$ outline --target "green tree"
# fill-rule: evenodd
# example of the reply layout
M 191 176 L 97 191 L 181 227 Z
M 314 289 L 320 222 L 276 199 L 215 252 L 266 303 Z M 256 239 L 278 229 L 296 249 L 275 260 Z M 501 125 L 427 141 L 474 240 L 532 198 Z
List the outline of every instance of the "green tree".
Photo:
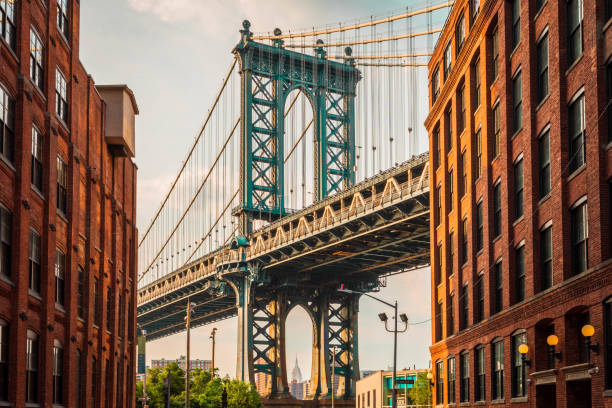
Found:
M 173 408 L 182 408 L 185 404 L 185 397 L 184 393 L 185 385 L 184 372 L 176 363 L 172 363 L 163 368 L 147 369 L 147 387 L 146 385 L 147 394 L 150 398 L 149 405 L 152 408 L 166 408 L 167 390 L 166 380 L 170 373 L 171 383 L 170 387 L 171 395 L 171 402 L 170 406 Z M 142 381 L 137 386 L 137 397 L 141 397 L 143 392 Z
M 418 373 L 417 378 L 413 387 L 409 389 L 408 398 L 411 400 L 410 403 L 416 405 L 424 405 L 431 404 L 431 389 L 429 381 L 427 377 L 427 373 Z

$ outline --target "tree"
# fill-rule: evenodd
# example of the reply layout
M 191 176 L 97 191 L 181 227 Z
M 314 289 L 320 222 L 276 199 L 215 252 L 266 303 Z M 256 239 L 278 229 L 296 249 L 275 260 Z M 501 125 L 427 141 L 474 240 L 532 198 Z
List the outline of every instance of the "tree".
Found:
M 418 373 L 417 378 L 413 387 L 409 390 L 408 397 L 411 401 L 411 404 L 418 405 L 426 405 L 431 404 L 431 387 L 429 381 L 427 377 L 427 373 L 423 372 L 424 373 Z
M 185 372 L 179 367 L 177 363 L 172 363 L 163 368 L 147 369 L 147 394 L 150 398 L 149 405 L 152 408 L 166 408 L 167 388 L 166 381 L 170 372 L 171 382 L 170 389 L 171 393 L 170 398 L 171 402 L 170 406 L 173 408 L 182 408 L 185 404 L 185 397 L 184 393 L 185 385 Z M 137 385 L 137 396 L 142 397 L 142 382 Z

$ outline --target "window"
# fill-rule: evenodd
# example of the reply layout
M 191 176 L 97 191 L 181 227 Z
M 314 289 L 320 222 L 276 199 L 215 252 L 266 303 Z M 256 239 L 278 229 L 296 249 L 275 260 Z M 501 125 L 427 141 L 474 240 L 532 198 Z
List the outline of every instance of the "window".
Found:
M 111 310 L 112 303 L 111 298 L 111 288 L 107 286 L 106 307 L 106 329 L 110 332 L 112 327 Z
M 526 396 L 526 381 L 523 363 L 522 360 L 521 355 L 518 350 L 520 345 L 527 343 L 526 332 L 516 334 L 511 337 L 512 345 L 512 397 L 522 397 Z
M 464 197 L 467 192 L 468 187 L 467 160 L 467 155 L 465 149 L 461 154 L 461 167 L 462 175 L 461 188 L 460 197 Z
M 473 102 L 474 111 L 480 106 L 481 102 L 481 84 L 480 63 L 480 59 L 478 55 L 472 65 L 472 69 L 474 81 L 474 104 Z
M 504 399 L 504 347 L 503 340 L 501 339 L 492 343 L 492 368 L 493 372 L 492 381 L 492 400 L 500 400 Z
M 585 200 L 571 209 L 571 242 L 572 246 L 571 250 L 572 262 L 572 274 L 578 274 L 588 269 L 588 249 L 587 245 L 588 241 L 588 224 L 587 204 Z
M 37 403 L 39 395 L 38 390 L 38 354 L 39 348 L 38 335 L 34 332 L 28 329 L 27 333 L 26 346 L 26 390 L 25 401 L 29 403 Z
M 42 192 L 43 182 L 43 165 L 42 161 L 43 159 L 42 155 L 43 145 L 43 137 L 42 135 L 35 126 L 32 126 L 31 151 L 31 184 L 40 192 Z
M 500 134 L 501 128 L 500 117 L 500 113 L 499 102 L 497 102 L 493 108 L 493 116 L 494 136 L 493 157 L 495 158 L 499 156 L 500 152 Z
M 435 316 L 435 324 L 436 322 L 435 331 L 435 336 L 436 342 L 440 341 L 442 338 L 442 323 L 443 319 L 442 310 L 442 305 L 441 301 L 440 301 L 436 303 Z
M 77 279 L 77 316 L 84 319 L 85 315 L 84 310 L 84 298 L 85 278 L 84 269 L 80 266 L 78 266 Z
M 12 231 L 12 214 L 4 207 L 0 206 L 0 275 L 11 278 L 11 253 Z
M 454 306 L 454 292 L 449 295 L 448 304 L 448 313 L 447 332 L 447 336 L 454 334 L 455 309 Z
M 93 408 L 97 407 L 96 401 L 97 397 L 97 389 L 96 385 L 98 380 L 97 363 L 96 357 L 92 357 L 92 369 L 91 373 L 92 377 L 91 386 L 91 401 L 90 406 Z
M 62 214 L 66 215 L 67 213 L 67 165 L 59 155 L 57 158 L 57 193 L 56 202 L 57 208 Z
M 443 404 L 444 390 L 443 367 L 443 361 L 436 361 L 436 404 Z
M 67 39 L 69 36 L 70 31 L 68 15 L 68 0 L 57 0 L 57 23 L 58 29 L 64 36 Z
M 66 78 L 58 68 L 56 71 L 56 114 L 64 123 L 68 123 L 68 104 L 67 83 Z
M 523 165 L 523 161 L 522 157 L 514 163 L 513 176 L 514 174 L 514 201 L 515 219 L 518 219 L 523 216 L 524 208 L 524 188 Z
M 502 208 L 501 197 L 501 182 L 499 179 L 493 187 L 493 234 L 494 238 L 495 238 L 501 235 L 501 227 L 502 229 L 501 220 L 501 212 Z
M 500 313 L 503 307 L 503 285 L 502 264 L 501 260 L 495 263 L 494 268 L 494 279 L 495 283 L 494 298 L 494 313 Z
M 474 362 L 475 370 L 475 401 L 485 401 L 486 390 L 485 383 L 486 379 L 485 376 L 486 372 L 485 365 L 485 349 L 483 345 L 478 345 L 475 350 L 475 364 Z
M 483 249 L 483 220 L 482 201 L 481 201 L 477 203 L 476 210 L 476 218 L 477 226 L 476 243 L 477 251 L 479 251 Z
M 458 21 L 455 28 L 455 36 L 456 56 L 458 56 L 464 44 L 465 38 L 465 27 L 463 14 L 462 12 L 461 16 Z
M 466 264 L 468 261 L 468 235 L 469 237 L 468 223 L 467 218 L 464 218 L 462 222 L 462 264 Z
M 65 294 L 65 275 L 66 257 L 64 253 L 60 250 L 56 248 L 55 274 L 55 303 L 59 305 L 64 306 Z
M 519 302 L 525 299 L 525 259 L 524 244 L 515 249 L 515 302 Z
M 540 270 L 541 278 L 541 291 L 551 287 L 553 283 L 552 258 L 552 226 L 548 226 L 548 227 L 540 231 L 540 258 L 541 266 L 540 264 L 541 272 Z
M 475 294 L 476 299 L 475 318 L 475 323 L 481 322 L 484 318 L 484 274 L 485 273 L 481 272 L 477 279 L 476 283 Z
M 119 309 L 118 314 L 119 312 L 118 321 L 118 333 L 119 337 L 124 337 L 125 310 L 124 303 L 124 299 L 121 293 L 118 296 L 118 305 Z
M 31 229 L 29 236 L 29 289 L 37 293 L 40 293 L 41 287 L 41 237 L 35 231 Z
M 449 242 L 448 240 L 449 245 L 449 249 L 448 268 L 448 274 L 449 276 L 453 274 L 454 268 L 454 252 L 455 254 L 454 245 L 454 232 L 449 233 Z
M 545 3 L 546 0 L 536 0 L 535 3 L 535 12 L 538 13 Z
M 460 321 L 461 329 L 467 328 L 469 324 L 468 322 L 469 316 L 468 318 L 469 311 L 468 286 L 467 282 L 461 287 L 460 299 L 461 317 Z
M 14 145 L 15 105 L 15 101 L 5 89 L 0 85 L 0 155 L 11 163 L 13 161 Z M 2 2 L 4 0 L 0 0 L 0 5 Z
M 497 79 L 499 72 L 499 35 L 497 26 L 495 26 L 492 32 L 491 38 L 492 48 L 492 57 L 493 79 L 493 83 Z
M 539 41 L 537 44 L 536 54 L 537 72 L 537 103 L 541 102 L 548 94 L 549 90 L 548 65 L 549 56 L 548 43 L 548 34 L 546 33 Z
M 99 327 L 100 325 L 100 309 L 101 305 L 100 298 L 101 292 L 99 282 L 95 276 L 93 279 L 93 300 L 94 320 L 94 324 Z
M 567 2 L 568 32 L 568 66 L 570 66 L 582 55 L 583 49 L 582 29 L 583 13 L 583 0 L 570 0 Z
M 437 65 L 432 76 L 432 105 L 435 103 L 439 95 L 440 91 L 440 75 L 439 68 Z
M 457 122 L 457 126 L 458 134 L 461 135 L 465 128 L 466 124 L 466 114 L 465 91 L 465 86 L 463 82 L 462 82 L 458 89 L 457 93 L 458 115 Z
M 436 284 L 440 284 L 442 281 L 442 257 L 443 259 L 442 245 L 440 242 L 437 247 L 438 263 L 437 262 L 436 277 Z
M 82 377 L 84 373 L 83 368 L 82 356 L 81 352 L 78 348 L 76 351 L 76 376 L 75 380 L 76 384 L 76 408 L 82 408 L 82 392 L 83 394 L 82 386 L 83 384 Z
M 44 87 L 44 47 L 42 41 L 36 31 L 32 27 L 30 30 L 30 79 L 42 92 Z
M 53 350 L 53 404 L 63 404 L 63 349 L 61 343 L 55 339 Z
M 470 0 L 470 8 L 471 24 L 473 24 L 479 12 L 480 6 L 480 0 Z
M 452 151 L 453 143 L 453 136 L 452 113 L 452 107 L 451 103 L 449 103 L 445 111 L 445 120 L 447 143 L 447 154 L 451 149 Z
M 606 72 L 607 94 L 607 99 L 609 104 L 607 110 L 607 122 L 608 126 L 607 133 L 607 138 L 609 143 L 612 142 L 612 103 L 609 102 L 612 100 L 612 59 L 606 65 Z M 612 7 L 612 0 L 607 1 Z
M 513 134 L 521 130 L 522 126 L 522 73 L 520 70 L 514 77 L 512 81 L 513 83 Z
M 469 402 L 470 398 L 469 391 L 469 377 L 470 365 L 469 352 L 465 351 L 460 354 L 460 402 Z
M 605 352 L 605 379 L 606 389 L 612 389 L 612 296 L 604 302 L 604 320 Z
M 585 108 L 584 95 L 581 95 L 569 105 L 568 131 L 569 139 L 569 166 L 570 172 L 575 171 L 585 163 L 584 141 L 585 119 Z
M 440 131 L 439 124 L 437 124 L 434 129 L 433 134 L 433 140 L 435 141 L 436 145 L 437 153 L 435 158 L 434 167 L 434 168 L 438 168 L 441 165 L 442 161 L 442 148 L 443 144 L 440 135 Z
M 539 176 L 538 174 L 539 182 L 539 195 L 541 199 L 548 195 L 551 189 L 550 157 L 549 129 L 547 130 L 538 138 L 538 158 Z
M 444 77 L 444 78 L 445 83 L 448 79 L 452 66 L 452 59 L 451 42 L 449 41 L 446 46 L 444 53 L 443 59 Z
M 608 20 L 612 17 L 612 0 L 606 0 L 605 3 L 605 19 Z
M 16 18 L 17 0 L 0 0 L 0 35 L 14 52 L 16 48 L 16 24 L 15 22 Z
M 449 193 L 450 207 L 450 211 L 453 211 L 454 207 L 454 200 L 455 202 L 454 195 L 454 179 L 453 175 L 454 175 L 453 169 L 449 169 Z
M 475 136 L 477 148 L 477 156 L 476 175 L 477 175 L 476 179 L 479 179 L 482 175 L 482 144 L 481 131 L 480 127 L 477 131 Z
M 440 225 L 442 220 L 442 202 L 443 200 L 442 189 L 441 185 L 438 185 L 436 189 L 437 189 L 437 217 L 438 225 Z
M 520 20 L 521 4 L 520 6 L 521 0 L 511 0 L 511 17 L 512 21 L 511 46 L 512 50 L 514 50 L 520 41 L 521 37 L 521 32 L 520 34 L 521 27 Z
M 8 385 L 9 379 L 8 375 L 9 365 L 9 327 L 7 322 L 0 318 L 0 401 L 7 401 L 9 389 Z
M 455 403 L 456 400 L 455 395 L 456 395 L 455 390 L 456 368 L 454 355 L 447 359 L 447 379 L 448 377 L 447 386 L 448 390 L 447 391 L 448 399 L 448 403 Z

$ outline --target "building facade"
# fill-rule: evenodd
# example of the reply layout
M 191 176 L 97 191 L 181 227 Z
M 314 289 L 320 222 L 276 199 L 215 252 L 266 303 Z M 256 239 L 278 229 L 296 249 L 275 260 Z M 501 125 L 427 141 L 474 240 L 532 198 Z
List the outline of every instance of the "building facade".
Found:
M 157 359 L 151 360 L 151 368 L 164 368 L 168 365 L 172 363 L 177 363 L 182 370 L 186 370 L 186 356 L 182 355 L 176 360 Z M 198 369 L 206 371 L 210 371 L 212 367 L 212 360 L 207 360 L 196 359 L 194 360 L 190 360 L 190 370 Z
M 356 408 L 387 408 L 392 407 L 393 371 L 373 371 L 367 376 L 361 378 L 356 384 Z M 425 369 L 415 369 L 411 370 L 398 370 L 396 376 L 398 381 L 397 388 L 397 408 L 403 408 L 413 406 L 417 406 L 412 401 L 409 395 L 410 390 L 417 382 L 417 378 L 419 374 L 425 374 L 429 371 Z
M 79 60 L 79 0 L 0 0 L 0 406 L 89 407 L 135 407 L 135 376 L 136 212 L 136 167 L 131 158 L 134 153 L 134 119 L 137 109 L 133 95 L 126 86 L 96 86 Z
M 434 400 L 436 405 L 539 407 L 612 407 L 612 247 L 611 236 L 612 116 L 610 106 L 612 91 L 612 28 L 612 2 L 600 0 L 456 0 L 429 64 L 430 110 L 426 123 L 430 139 L 431 193 L 431 239 L 433 343 L 430 349 L 433 363 Z M 581 333 L 584 326 L 592 325 L 595 334 L 588 338 Z M 587 341 L 598 346 L 587 349 Z M 547 342 L 557 343 L 553 350 Z

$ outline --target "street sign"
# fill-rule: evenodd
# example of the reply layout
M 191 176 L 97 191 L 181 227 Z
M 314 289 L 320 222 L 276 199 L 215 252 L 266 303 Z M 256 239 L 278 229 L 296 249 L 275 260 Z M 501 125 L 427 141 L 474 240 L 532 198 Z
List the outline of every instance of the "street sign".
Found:
M 397 382 L 395 383 L 400 384 L 404 384 L 413 385 L 414 383 L 414 379 L 399 379 L 395 381 Z
M 143 397 L 139 397 L 138 400 L 141 401 L 149 401 L 151 398 L 148 396 L 144 397 L 143 395 Z

